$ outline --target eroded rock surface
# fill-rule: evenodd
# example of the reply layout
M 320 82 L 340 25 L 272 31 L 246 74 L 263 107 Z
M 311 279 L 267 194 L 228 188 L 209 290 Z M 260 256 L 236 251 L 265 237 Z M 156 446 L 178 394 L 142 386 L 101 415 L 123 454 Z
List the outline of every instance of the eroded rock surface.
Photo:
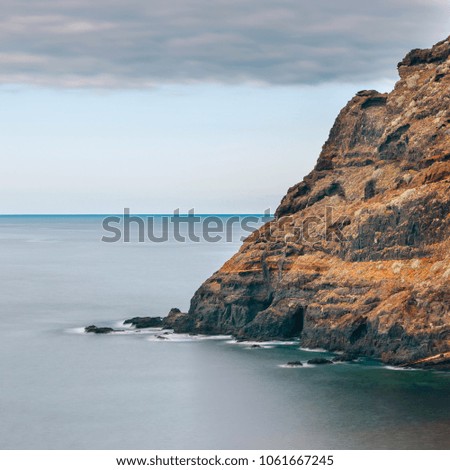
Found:
M 345 351 L 353 354 L 379 357 L 390 363 L 406 363 L 449 351 L 450 259 L 449 255 L 450 209 L 450 47 L 448 38 L 428 50 L 412 50 L 399 65 L 400 78 L 391 94 L 381 94 L 372 90 L 359 92 L 339 114 L 313 171 L 288 191 L 277 210 L 275 219 L 248 237 L 237 254 L 203 284 L 194 295 L 188 314 L 173 313 L 169 322 L 175 331 L 211 334 L 232 334 L 240 338 L 260 340 L 300 337 L 302 346 Z

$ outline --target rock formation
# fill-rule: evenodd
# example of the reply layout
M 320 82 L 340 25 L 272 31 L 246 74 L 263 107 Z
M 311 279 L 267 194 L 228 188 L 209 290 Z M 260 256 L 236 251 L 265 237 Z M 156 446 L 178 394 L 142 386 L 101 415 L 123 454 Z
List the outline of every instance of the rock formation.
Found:
M 133 326 L 137 329 L 152 328 L 157 328 L 162 326 L 163 322 L 161 317 L 135 317 L 128 319 L 123 322 L 124 325 L 129 325 Z
M 358 92 L 339 114 L 313 171 L 289 190 L 276 211 L 275 218 L 247 238 L 239 251 L 202 285 L 195 294 L 188 314 L 173 312 L 164 323 L 177 331 L 211 334 L 232 334 L 240 338 L 260 340 L 300 337 L 302 346 L 322 348 L 378 357 L 387 362 L 403 364 L 450 351 L 449 313 L 450 299 L 450 215 L 450 37 L 428 50 L 412 50 L 398 65 L 400 79 L 391 93 L 383 94 L 373 90 Z
M 113 328 L 107 327 L 98 327 L 94 325 L 90 325 L 90 326 L 85 327 L 84 331 L 86 332 L 84 333 L 104 334 L 107 334 L 118 331 L 123 331 L 121 330 L 114 330 Z

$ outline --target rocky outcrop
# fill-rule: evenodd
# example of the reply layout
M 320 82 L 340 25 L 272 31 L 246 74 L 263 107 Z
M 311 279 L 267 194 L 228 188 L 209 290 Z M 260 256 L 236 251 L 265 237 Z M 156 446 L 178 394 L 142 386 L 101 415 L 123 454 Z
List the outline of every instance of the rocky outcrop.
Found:
M 413 50 L 399 64 L 400 79 L 391 93 L 383 94 L 372 90 L 358 92 L 339 114 L 313 171 L 289 190 L 276 211 L 275 218 L 247 238 L 238 253 L 204 283 L 195 294 L 188 314 L 174 313 L 168 321 L 175 331 L 211 334 L 232 334 L 239 338 L 262 340 L 298 337 L 304 347 L 317 347 L 379 357 L 389 363 L 404 363 L 449 351 L 450 260 L 449 251 L 450 215 L 450 44 L 448 39 L 427 50 Z
M 108 334 L 117 331 L 123 331 L 121 330 L 114 330 L 113 328 L 107 327 L 98 327 L 94 325 L 90 325 L 90 326 L 84 328 L 85 333 L 104 334 Z
M 181 312 L 178 308 L 172 308 L 169 312 L 167 316 L 163 320 L 163 327 L 166 329 L 173 329 L 177 332 L 181 333 L 188 332 L 193 328 L 190 322 L 191 318 L 186 313 Z
M 134 317 L 129 319 L 128 319 L 123 322 L 124 325 L 133 325 L 136 329 L 149 328 L 159 328 L 163 326 L 163 321 L 161 317 Z
M 358 359 L 357 355 L 350 353 L 344 353 L 336 356 L 332 359 L 332 362 L 352 362 Z
M 447 353 L 442 353 L 432 356 L 410 362 L 402 365 L 402 367 L 408 367 L 429 369 L 430 368 L 450 371 L 450 352 L 445 352 Z
M 323 365 L 332 364 L 333 362 L 325 358 L 319 357 L 317 358 L 313 358 L 307 361 L 308 364 L 313 365 Z

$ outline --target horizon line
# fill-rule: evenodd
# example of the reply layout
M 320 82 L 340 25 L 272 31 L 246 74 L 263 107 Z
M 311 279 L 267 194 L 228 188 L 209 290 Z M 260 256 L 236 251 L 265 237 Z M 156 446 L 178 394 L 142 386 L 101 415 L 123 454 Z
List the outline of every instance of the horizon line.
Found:
M 64 217 L 88 217 L 111 216 L 124 216 L 124 213 L 48 213 L 12 213 L 10 214 L 0 214 L 0 217 Z M 125 215 L 134 216 L 203 216 L 233 216 L 237 215 L 242 216 L 274 216 L 274 213 L 266 214 L 268 213 L 252 213 L 237 212 L 233 213 L 181 213 L 177 214 L 171 213 L 131 213 Z

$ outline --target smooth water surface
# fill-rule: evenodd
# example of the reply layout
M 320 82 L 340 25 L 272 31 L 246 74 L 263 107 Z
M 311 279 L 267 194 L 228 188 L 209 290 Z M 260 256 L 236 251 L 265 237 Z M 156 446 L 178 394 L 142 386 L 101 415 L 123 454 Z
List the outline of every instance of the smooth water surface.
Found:
M 203 338 L 169 335 L 167 340 L 158 340 L 153 331 L 137 333 L 132 331 L 103 336 L 83 334 L 81 328 L 89 324 L 117 326 L 122 320 L 134 316 L 165 315 L 172 306 L 186 310 L 196 288 L 239 248 L 240 242 L 200 243 L 105 243 L 100 241 L 102 234 L 101 217 L 0 217 L 0 449 L 230 449 L 449 448 L 450 402 L 450 374 L 438 372 L 388 369 L 375 362 L 294 368 L 282 367 L 286 362 L 330 354 L 300 350 L 297 344 L 268 344 L 261 348 L 236 343 L 227 338 Z

